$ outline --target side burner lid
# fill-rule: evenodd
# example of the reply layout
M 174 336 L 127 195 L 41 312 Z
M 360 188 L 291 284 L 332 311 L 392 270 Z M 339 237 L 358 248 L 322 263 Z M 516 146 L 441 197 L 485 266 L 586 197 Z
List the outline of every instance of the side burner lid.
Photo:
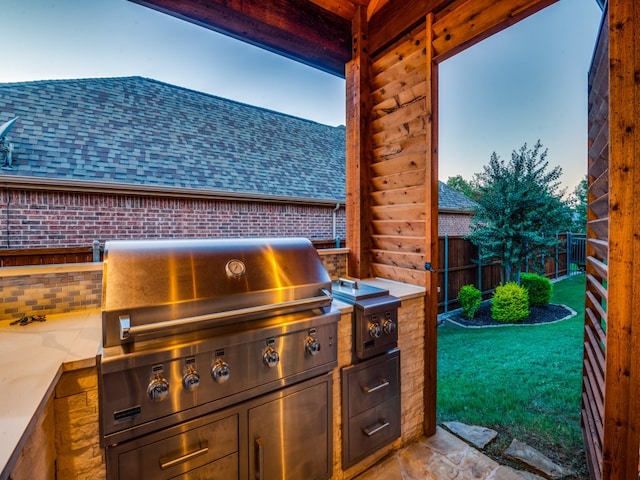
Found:
M 364 284 L 358 281 L 350 279 L 341 278 L 332 282 L 332 293 L 335 297 L 348 303 L 354 303 L 369 298 L 388 295 L 389 291 L 386 289 Z

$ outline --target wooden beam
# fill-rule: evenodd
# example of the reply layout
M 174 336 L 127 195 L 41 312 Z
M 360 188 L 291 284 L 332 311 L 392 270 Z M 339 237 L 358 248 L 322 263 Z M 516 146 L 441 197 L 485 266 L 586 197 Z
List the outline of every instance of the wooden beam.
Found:
M 266 3 L 261 0 L 129 0 L 177 17 L 282 55 L 335 75 L 344 77 L 344 66 L 351 58 L 351 22 L 338 14 L 327 10 L 307 0 L 282 0 Z
M 308 0 L 324 9 L 329 11 L 351 22 L 353 18 L 355 11 L 355 5 L 349 0 Z
M 370 114 L 368 37 L 367 32 L 366 7 L 360 6 L 356 8 L 353 23 L 353 58 L 346 67 L 346 222 L 347 245 L 350 249 L 348 264 L 348 272 L 350 276 L 358 278 L 367 278 L 371 276 L 371 242 L 370 235 L 371 229 L 370 206 L 369 169 L 368 163 L 369 155 L 369 120 Z
M 640 82 L 638 70 L 640 59 L 640 3 L 626 0 L 608 0 L 609 37 L 609 122 L 610 136 L 609 159 L 609 189 L 610 195 L 609 218 L 609 236 L 607 326 L 605 401 L 602 478 L 613 480 L 638 478 L 638 451 L 640 443 L 640 409 L 637 402 L 640 397 L 640 356 L 637 351 L 640 340 L 640 296 L 634 294 L 640 290 L 640 206 L 637 201 L 640 195 Z
M 559 0 L 457 0 L 451 5 L 437 13 L 434 23 L 434 41 L 433 41 L 435 61 L 440 62 L 449 57 L 510 26 L 555 2 Z
M 426 255 L 425 261 L 431 263 L 431 269 L 436 271 L 438 260 L 438 149 L 438 67 L 434 60 L 433 41 L 433 28 L 434 14 L 428 14 L 426 18 L 426 85 L 425 108 L 427 120 L 425 185 L 425 202 L 424 206 Z M 424 342 L 425 346 L 424 411 L 424 430 L 426 435 L 430 436 L 436 433 L 437 347 L 438 283 L 438 274 L 425 268 L 426 270 L 425 279 L 426 298 L 425 305 L 425 335 Z
M 383 6 L 389 2 L 389 0 L 369 0 L 369 4 L 367 6 L 367 17 L 369 21 L 375 13 L 380 10 Z
M 369 32 L 370 36 L 369 43 L 370 51 L 372 56 L 378 53 L 391 44 L 418 24 L 423 22 L 426 15 L 431 12 L 437 12 L 453 2 L 451 0 L 387 0 L 371 17 L 369 23 Z

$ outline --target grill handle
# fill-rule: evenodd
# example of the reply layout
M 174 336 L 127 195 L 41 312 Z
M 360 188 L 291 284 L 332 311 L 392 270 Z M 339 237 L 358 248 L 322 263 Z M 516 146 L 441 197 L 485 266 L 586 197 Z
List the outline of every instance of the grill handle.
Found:
M 119 322 L 120 340 L 122 341 L 141 334 L 147 334 L 187 324 L 193 324 L 223 320 L 236 317 L 257 314 L 266 314 L 280 310 L 304 306 L 310 308 L 313 306 L 325 306 L 332 301 L 331 293 L 322 288 L 323 296 L 312 297 L 304 299 L 282 302 L 274 304 L 262 305 L 233 310 L 171 320 L 141 325 L 131 325 L 131 319 L 129 315 L 123 315 L 119 317 Z

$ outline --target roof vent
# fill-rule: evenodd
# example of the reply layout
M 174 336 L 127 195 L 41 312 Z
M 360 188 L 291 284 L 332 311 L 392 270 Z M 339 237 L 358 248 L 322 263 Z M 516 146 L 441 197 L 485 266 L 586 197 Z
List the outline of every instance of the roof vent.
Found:
M 6 140 L 6 136 L 16 122 L 18 117 L 13 119 L 6 122 L 0 126 L 0 161 L 4 160 L 0 168 L 5 169 L 12 169 L 12 160 L 13 144 Z

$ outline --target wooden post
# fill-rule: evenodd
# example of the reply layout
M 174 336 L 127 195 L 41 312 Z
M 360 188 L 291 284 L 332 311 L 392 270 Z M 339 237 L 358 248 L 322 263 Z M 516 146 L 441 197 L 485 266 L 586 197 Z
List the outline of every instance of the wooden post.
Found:
M 606 366 L 603 447 L 603 479 L 638 479 L 638 457 L 640 441 L 640 356 L 637 352 L 640 341 L 640 281 L 640 205 L 637 200 L 640 196 L 640 75 L 637 70 L 640 63 L 640 3 L 626 0 L 610 0 L 608 4 L 609 26 L 609 80 L 610 84 L 609 123 L 610 142 L 609 161 L 609 260 L 606 342 Z
M 369 139 L 369 64 L 366 7 L 358 6 L 353 19 L 352 30 L 353 59 L 346 65 L 346 212 L 346 226 L 347 244 L 350 250 L 348 264 L 348 275 L 357 278 L 366 278 L 370 276 L 370 222 L 369 157 L 368 151 Z
M 438 256 L 438 169 L 437 142 L 438 136 L 437 123 L 438 113 L 437 109 L 438 89 L 437 81 L 438 73 L 437 65 L 433 60 L 433 23 L 434 17 L 431 12 L 426 18 L 426 82 L 425 111 L 427 116 L 425 187 L 425 243 L 427 247 L 425 254 L 425 261 L 430 263 L 433 270 L 437 270 Z M 425 305 L 425 368 L 424 391 L 424 433 L 429 436 L 435 434 L 436 430 L 437 353 L 438 277 L 436 272 L 427 272 L 425 279 L 426 298 Z

